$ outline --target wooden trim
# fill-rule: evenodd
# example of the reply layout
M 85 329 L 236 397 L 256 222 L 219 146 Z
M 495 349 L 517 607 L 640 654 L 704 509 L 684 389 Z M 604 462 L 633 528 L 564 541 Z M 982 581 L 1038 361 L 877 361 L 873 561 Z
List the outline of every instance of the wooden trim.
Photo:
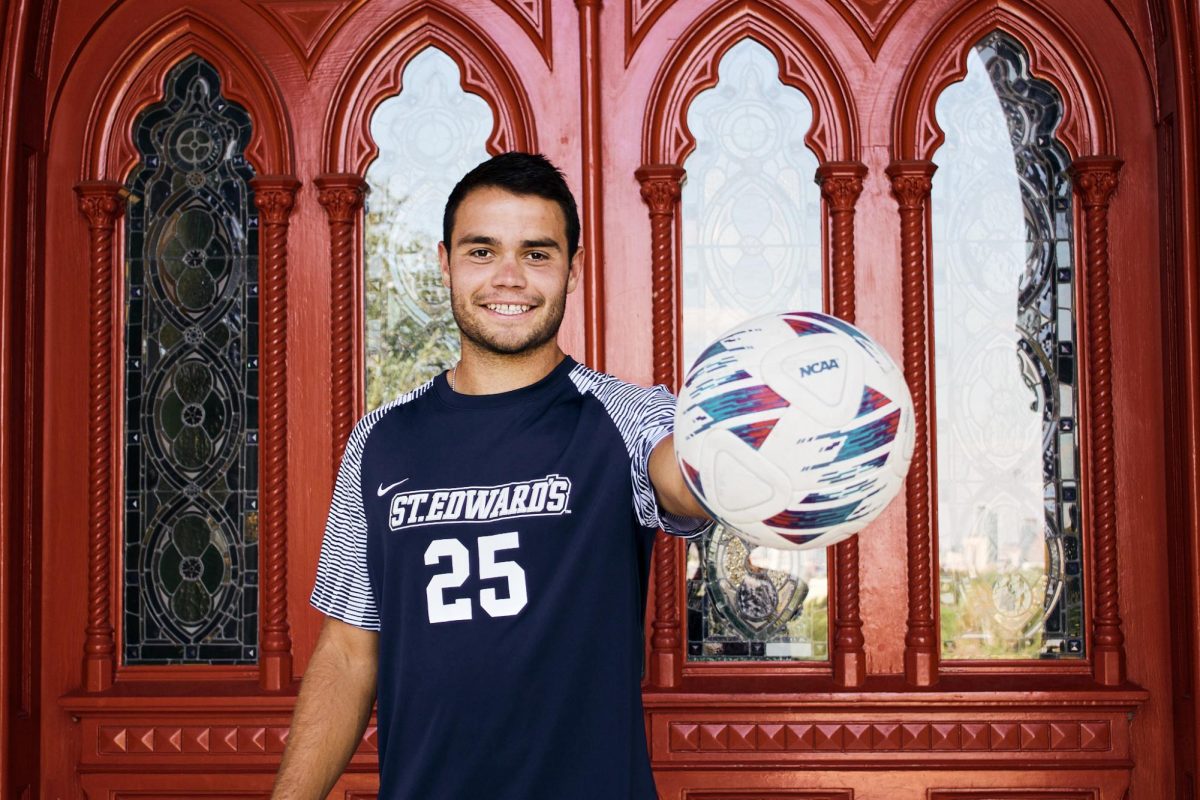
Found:
M 277 691 L 292 683 L 292 660 L 287 608 L 287 309 L 287 245 L 289 221 L 300 182 L 291 176 L 257 176 L 250 181 L 259 218 L 261 323 L 260 330 L 261 398 L 260 567 L 261 580 L 260 685 L 267 691 Z
M 322 174 L 313 180 L 318 189 L 318 201 L 327 211 L 330 232 L 331 308 L 330 329 L 331 351 L 332 432 L 333 438 L 332 467 L 335 476 L 340 463 L 345 444 L 359 415 L 361 396 L 359 392 L 361 353 L 357 352 L 355 345 L 358 339 L 356 327 L 361 320 L 356 310 L 358 254 L 360 243 L 356 238 L 357 224 L 368 190 L 365 179 L 355 174 Z
M 695 96 L 717 84 L 719 61 L 730 48 L 749 37 L 771 50 L 780 66 L 779 77 L 784 84 L 800 89 L 812 104 L 813 122 L 803 139 L 822 162 L 857 157 L 859 145 L 857 120 L 848 86 L 835 54 L 830 53 L 824 40 L 803 17 L 791 10 L 754 2 L 717 4 L 687 29 L 664 60 L 649 95 L 643 133 L 643 163 L 683 165 L 696 143 L 686 123 L 687 110 Z
M 984 36 L 995 29 L 1005 30 L 1021 42 L 1029 54 L 1030 73 L 1053 84 L 1064 100 L 1064 115 L 1056 130 L 1056 138 L 1064 143 L 1073 156 L 1091 152 L 1106 152 L 1114 146 L 1115 128 L 1111 113 L 1112 105 L 1104 89 L 1092 76 L 1105 74 L 1050 8 L 1016 0 L 1002 5 L 978 3 L 959 5 L 932 27 L 924 43 L 917 48 L 900 85 L 893 117 L 891 152 L 895 160 L 930 160 L 945 138 L 936 118 L 936 102 L 945 88 L 966 76 L 968 51 Z
M 652 305 L 654 360 L 653 382 L 676 387 L 676 366 L 678 355 L 678 328 L 674 225 L 685 171 L 676 165 L 646 165 L 637 170 L 634 175 L 639 182 L 641 196 L 648 206 L 651 226 Z M 653 635 L 651 641 L 650 684 L 658 688 L 675 688 L 681 683 L 683 647 L 677 589 L 681 578 L 680 557 L 684 542 L 660 533 L 655 552 Z
M 1119 184 L 1118 175 L 1123 161 L 1109 155 L 1077 158 L 1069 169 L 1073 188 L 1082 205 L 1084 254 L 1082 282 L 1086 293 L 1086 401 L 1088 410 L 1087 453 L 1088 500 L 1091 528 L 1090 542 L 1094 554 L 1095 610 L 1092 622 L 1092 652 L 1093 676 L 1103 686 L 1118 686 L 1125 681 L 1125 652 L 1119 612 L 1115 449 L 1113 399 L 1112 344 L 1110 313 L 1108 224 L 1108 203 Z
M 605 333 L 603 189 L 603 148 L 601 106 L 602 49 L 599 42 L 600 14 L 600 0 L 576 0 L 579 19 L 580 55 L 582 175 L 582 236 L 585 252 L 583 288 L 586 362 L 591 368 L 603 372 L 605 368 Z
M 243 107 L 253 120 L 252 134 L 244 154 L 257 173 L 291 173 L 293 160 L 290 126 L 268 70 L 260 65 L 252 49 L 221 29 L 220 25 L 191 10 L 178 12 L 150 28 L 127 49 L 120 64 L 106 78 L 87 123 L 82 168 L 82 175 L 101 175 L 114 180 L 124 180 L 139 158 L 130 132 L 137 115 L 149 105 L 163 100 L 166 75 L 178 62 L 194 52 L 206 60 L 220 73 L 223 96 Z
M 819 166 L 816 176 L 827 209 L 829 230 L 828 245 L 832 302 L 831 309 L 834 315 L 850 323 L 855 321 L 854 209 L 862 190 L 867 167 L 859 162 L 830 162 Z M 866 663 L 859 598 L 859 548 L 857 535 L 834 546 L 835 586 L 831 656 L 835 684 L 849 688 L 862 686 L 866 674 Z
M 110 598 L 110 582 L 113 521 L 113 374 L 114 275 L 118 274 L 113 242 L 117 221 L 125 209 L 122 185 L 112 181 L 84 181 L 75 186 L 80 211 L 88 220 L 90 264 L 89 331 L 89 445 L 88 616 L 84 649 L 83 688 L 93 692 L 104 691 L 112 685 L 115 668 L 115 647 Z
M 537 151 L 537 142 L 531 104 L 515 70 L 503 55 L 505 50 L 472 22 L 446 6 L 426 0 L 388 20 L 351 60 L 352 64 L 333 94 L 335 100 L 325 125 L 327 172 L 363 175 L 379 151 L 370 133 L 371 117 L 381 101 L 402 91 L 402 74 L 408 62 L 427 47 L 434 46 L 454 60 L 460 69 L 462 90 L 483 97 L 495 114 L 495 126 L 486 146 L 492 155 L 513 150 Z
M 899 206 L 901 237 L 903 356 L 904 375 L 912 396 L 915 422 L 915 444 L 906 484 L 906 504 L 908 571 L 908 615 L 905 642 L 905 676 L 910 686 L 931 687 L 938 681 L 939 637 L 936 623 L 935 532 L 933 524 L 934 494 L 934 465 L 929 427 L 933 414 L 932 343 L 927 282 L 926 236 L 928 202 L 936 165 L 929 161 L 893 161 L 886 171 Z

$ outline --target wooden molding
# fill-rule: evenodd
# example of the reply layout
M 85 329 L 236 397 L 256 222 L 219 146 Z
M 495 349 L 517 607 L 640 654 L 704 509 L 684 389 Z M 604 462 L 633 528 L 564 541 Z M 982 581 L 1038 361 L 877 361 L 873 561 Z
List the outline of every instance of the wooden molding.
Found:
M 261 66 L 252 50 L 222 30 L 218 23 L 210 21 L 191 9 L 170 16 L 148 29 L 127 48 L 118 65 L 107 77 L 87 123 L 82 173 L 123 181 L 140 157 L 129 134 L 136 118 L 147 106 L 163 100 L 166 75 L 181 59 L 196 53 L 211 64 L 221 76 L 223 95 L 244 108 L 253 121 L 252 134 L 244 154 L 257 173 L 286 174 L 293 172 L 292 141 L 285 113 L 268 70 Z
M 585 251 L 583 291 L 585 338 L 585 359 L 590 367 L 602 373 L 605 369 L 605 304 L 604 281 L 603 163 L 601 62 L 603 51 L 600 45 L 599 3 L 594 0 L 576 0 L 579 20 L 580 50 L 582 181 L 582 245 Z
M 255 205 L 260 213 L 260 320 L 261 407 L 260 562 L 260 685 L 267 691 L 278 691 L 290 685 L 292 678 L 292 659 L 287 607 L 287 289 L 287 246 L 289 222 L 299 181 L 291 176 L 257 176 L 251 180 Z
M 305 76 L 310 78 L 314 67 L 330 42 L 347 21 L 368 0 L 288 0 L 241 0 L 257 12 L 278 31 L 303 67 Z
M 933 400 L 930 392 L 931 346 L 929 331 L 926 243 L 927 206 L 936 165 L 928 161 L 892 162 L 886 171 L 899 204 L 901 243 L 903 346 L 903 370 L 914 403 L 915 443 L 906 484 L 906 506 L 908 573 L 908 613 L 905 643 L 905 675 L 910 686 L 927 687 L 937 683 L 940 638 L 935 615 L 936 582 L 934 572 L 936 553 L 933 522 L 934 482 L 929 425 L 933 415 Z
M 118 291 L 114 282 L 119 254 L 114 251 L 114 237 L 117 221 L 125 209 L 122 185 L 111 181 L 85 181 L 74 186 L 80 210 L 88 222 L 89 244 L 89 322 L 88 519 L 88 619 L 85 631 L 83 686 L 86 691 L 104 691 L 112 685 L 115 668 L 115 648 L 110 595 L 111 551 L 113 546 L 114 520 L 112 497 L 114 489 L 113 438 L 113 354 L 114 298 Z
M 930 160 L 945 138 L 936 118 L 936 103 L 945 87 L 966 77 L 968 51 L 989 32 L 1000 28 L 1017 38 L 1028 51 L 1030 73 L 1053 84 L 1063 98 L 1063 117 L 1056 129 L 1056 136 L 1073 155 L 1111 151 L 1115 135 L 1111 103 L 1103 86 L 1094 79 L 1103 72 L 1049 6 L 1017 1 L 1003 4 L 967 4 L 959 6 L 931 28 L 925 42 L 919 46 L 900 85 L 893 116 L 892 135 L 892 157 L 897 160 Z
M 1073 188 L 1082 205 L 1084 255 L 1082 282 L 1086 296 L 1086 391 L 1084 400 L 1087 411 L 1087 492 L 1091 532 L 1090 543 L 1094 554 L 1095 610 L 1092 622 L 1092 651 L 1093 675 L 1099 684 L 1118 687 L 1126 679 L 1124 641 L 1119 610 L 1115 446 L 1114 431 L 1112 347 L 1109 276 L 1108 213 L 1110 199 L 1117 188 L 1122 160 L 1107 156 L 1077 158 L 1069 169 Z
M 379 151 L 370 133 L 370 120 L 380 102 L 401 92 L 403 70 L 410 60 L 427 47 L 433 45 L 455 61 L 460 69 L 462 90 L 483 97 L 495 115 L 495 125 L 486 146 L 493 155 L 512 150 L 537 151 L 531 104 L 514 68 L 503 55 L 505 48 L 497 44 L 476 24 L 446 6 L 426 1 L 392 18 L 350 59 L 352 64 L 332 95 L 338 98 L 325 124 L 325 140 L 328 144 L 326 172 L 364 175 Z
M 361 355 L 355 346 L 358 339 L 356 327 L 361 321 L 356 310 L 358 258 L 361 242 L 356 240 L 357 223 L 368 191 L 366 180 L 358 174 L 322 174 L 313 181 L 318 189 L 318 200 L 327 212 L 330 230 L 331 310 L 330 328 L 333 454 L 332 465 L 335 477 L 348 438 L 359 414 L 360 396 L 358 389 Z
M 685 171 L 676 165 L 646 165 L 635 172 L 642 198 L 648 204 L 651 227 L 652 310 L 653 324 L 652 338 L 654 350 L 653 381 L 673 388 L 677 385 L 676 364 L 678 357 L 677 272 L 674 226 Z M 677 589 L 680 579 L 681 550 L 685 545 L 675 537 L 661 534 L 656 542 L 654 584 L 655 615 L 652 627 L 650 681 L 657 688 L 677 687 L 681 681 L 683 656 L 681 622 Z
M 782 83 L 802 90 L 812 105 L 814 122 L 803 138 L 821 162 L 842 160 L 857 157 L 859 144 L 856 118 L 848 87 L 836 57 L 800 14 L 757 1 L 732 4 L 715 4 L 712 10 L 697 19 L 683 34 L 667 56 L 655 79 L 649 96 L 643 132 L 643 164 L 682 164 L 696 145 L 686 122 L 687 111 L 696 94 L 717 85 L 719 61 L 730 48 L 748 36 L 771 50 L 779 64 Z
M 829 162 L 818 167 L 816 178 L 826 205 L 829 232 L 826 255 L 830 267 L 831 309 L 834 315 L 850 323 L 855 323 L 854 213 L 867 171 L 866 166 L 858 162 Z M 860 687 L 866 678 L 866 660 L 859 599 L 859 547 L 856 535 L 834 546 L 834 559 L 836 590 L 834 597 L 832 643 L 831 657 L 835 683 L 844 687 Z

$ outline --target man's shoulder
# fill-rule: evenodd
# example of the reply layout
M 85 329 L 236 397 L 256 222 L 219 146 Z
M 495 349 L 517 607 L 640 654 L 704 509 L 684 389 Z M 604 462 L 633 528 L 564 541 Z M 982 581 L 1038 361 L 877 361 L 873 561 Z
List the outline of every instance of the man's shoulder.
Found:
M 570 378 L 581 393 L 593 395 L 607 405 L 608 401 L 618 398 L 645 402 L 657 398 L 671 396 L 669 390 L 663 385 L 646 386 L 625 380 L 610 374 L 598 371 L 578 362 L 570 371 Z

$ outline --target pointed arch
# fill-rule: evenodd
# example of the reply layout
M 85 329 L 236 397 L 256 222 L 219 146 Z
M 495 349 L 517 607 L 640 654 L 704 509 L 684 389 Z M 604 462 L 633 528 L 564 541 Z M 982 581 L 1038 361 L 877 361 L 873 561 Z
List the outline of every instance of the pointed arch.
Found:
M 221 76 L 223 95 L 245 108 L 252 121 L 251 138 L 245 154 L 257 174 L 291 174 L 295 168 L 291 128 L 277 89 L 269 73 L 246 46 L 216 24 L 189 10 L 166 18 L 129 44 L 106 77 L 86 123 L 82 177 L 123 181 L 139 157 L 135 149 L 131 132 L 136 117 L 145 107 L 163 100 L 166 74 L 187 55 L 196 54 L 208 61 Z
M 990 2 L 979 2 L 944 17 L 934 28 L 918 50 L 901 83 L 893 118 L 892 160 L 930 160 L 946 137 L 936 121 L 935 105 L 943 90 L 966 76 L 968 50 L 994 29 L 1004 31 L 1023 43 L 1029 55 L 1031 74 L 1052 83 L 1064 100 L 1064 114 L 1055 134 L 1074 158 L 1117 151 L 1111 101 L 1104 86 L 1094 79 L 1103 72 L 1067 27 L 1059 22 L 1050 12 L 1023 1 L 998 6 Z
M 813 123 L 804 139 L 821 162 L 857 160 L 859 147 L 858 126 L 846 80 L 828 47 L 803 18 L 787 7 L 759 0 L 741 3 L 716 6 L 713 11 L 699 18 L 680 38 L 657 75 L 650 94 L 643 137 L 643 163 L 681 165 L 696 144 L 685 118 L 691 103 L 698 94 L 718 84 L 718 65 L 727 51 L 744 38 L 751 38 L 771 51 L 779 65 L 780 81 L 803 92 L 813 108 Z
M 500 54 L 504 51 L 475 24 L 448 8 L 432 2 L 423 2 L 386 22 L 353 59 L 334 93 L 335 100 L 325 127 L 325 141 L 329 143 L 325 172 L 362 175 L 379 151 L 369 131 L 371 116 L 381 101 L 401 91 L 403 71 L 412 58 L 427 47 L 436 47 L 458 63 L 463 91 L 482 96 L 494 113 L 495 124 L 487 145 L 492 154 L 512 150 L 536 150 L 536 139 L 530 101 L 511 64 Z

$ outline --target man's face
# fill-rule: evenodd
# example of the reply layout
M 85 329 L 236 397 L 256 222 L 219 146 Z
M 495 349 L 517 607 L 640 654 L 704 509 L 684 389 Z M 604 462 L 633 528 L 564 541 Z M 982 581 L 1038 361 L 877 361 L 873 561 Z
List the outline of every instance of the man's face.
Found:
M 472 190 L 457 207 L 450 242 L 438 244 L 443 283 L 450 289 L 453 315 L 465 339 L 494 354 L 517 354 L 531 352 L 554 340 L 564 315 L 566 295 L 575 289 L 582 261 L 582 249 L 568 260 L 564 214 L 556 202 L 541 197 L 515 194 L 492 186 Z

